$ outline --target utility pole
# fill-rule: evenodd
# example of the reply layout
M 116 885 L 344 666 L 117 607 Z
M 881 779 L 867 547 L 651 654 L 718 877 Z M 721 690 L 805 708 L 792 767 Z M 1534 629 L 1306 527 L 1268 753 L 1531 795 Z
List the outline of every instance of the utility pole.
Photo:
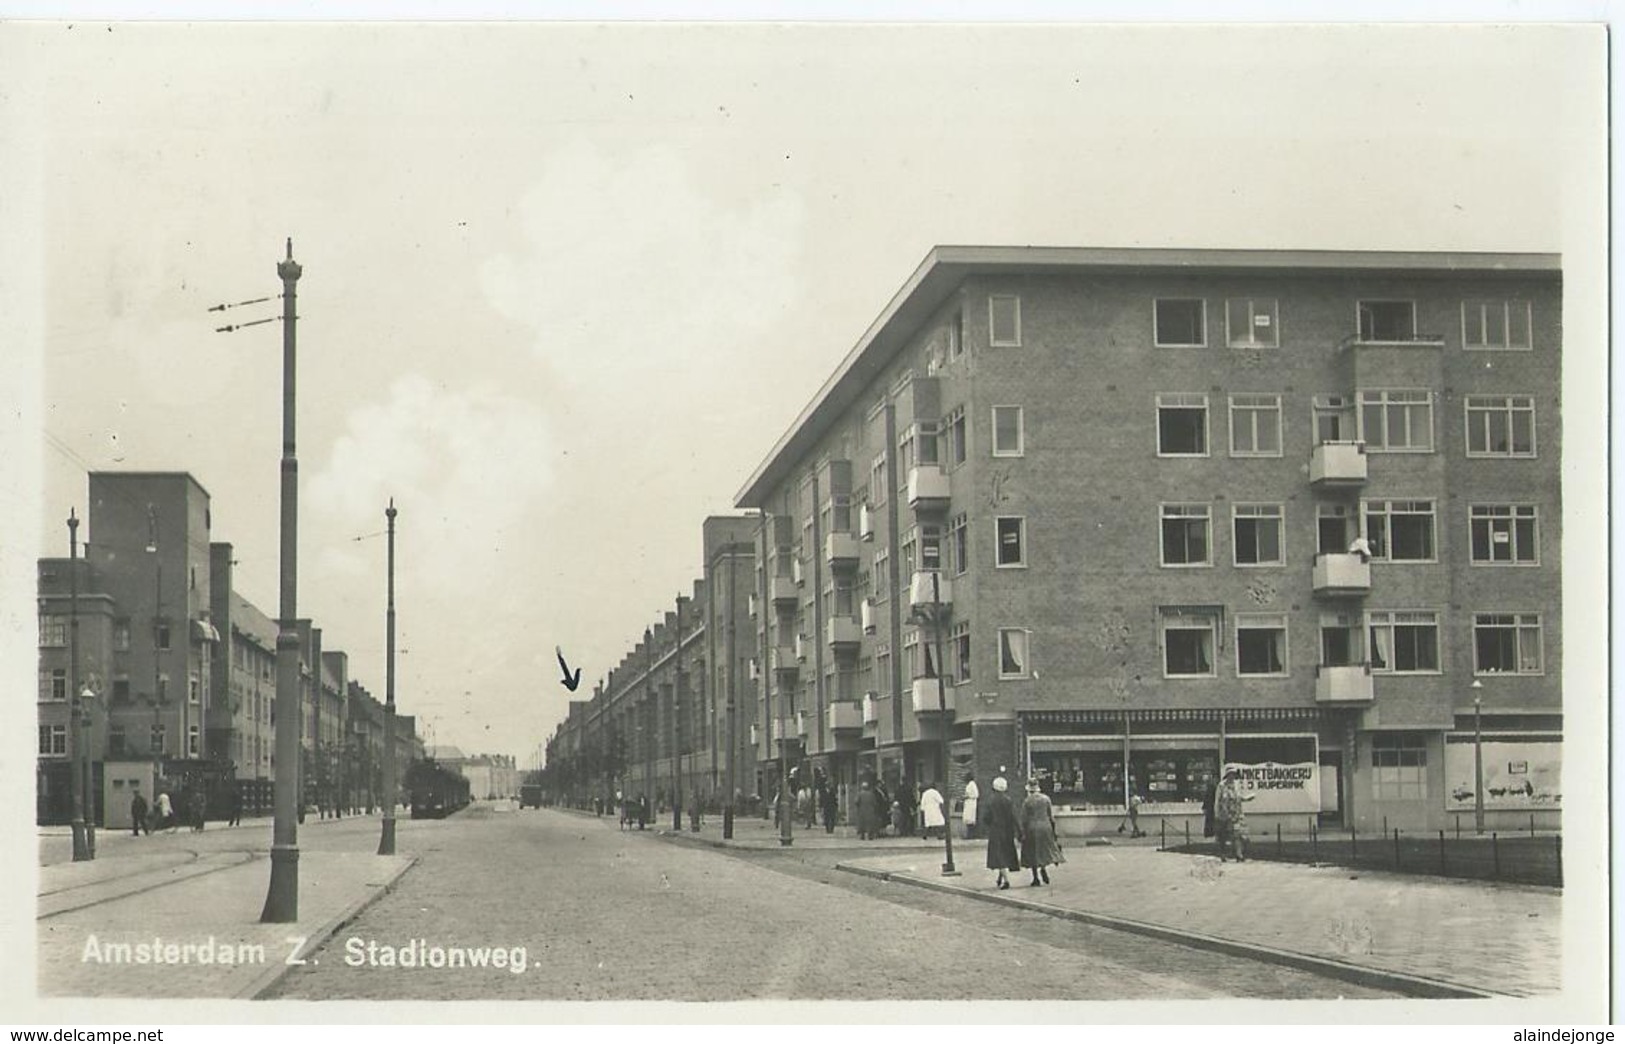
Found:
M 944 634 L 945 628 L 944 610 L 940 594 L 940 573 L 934 570 L 931 574 L 933 606 L 932 616 L 936 651 L 936 667 L 941 739 L 942 791 L 952 792 L 948 781 L 950 770 L 949 726 L 945 694 Z M 951 818 L 944 809 L 945 860 L 942 866 L 942 876 L 960 876 L 955 867 L 952 842 L 953 832 Z M 948 802 L 947 793 L 942 793 L 943 801 Z
M 384 856 L 395 855 L 396 820 L 397 770 L 395 751 L 395 644 L 394 547 L 396 510 L 392 497 L 386 510 L 388 545 L 386 672 L 386 697 L 384 719 L 384 779 L 385 801 L 381 837 L 378 854 Z
M 271 874 L 261 921 L 267 923 L 292 923 L 298 920 L 298 823 L 300 740 L 299 733 L 302 711 L 297 614 L 297 462 L 295 449 L 296 363 L 296 285 L 303 269 L 293 260 L 291 238 L 287 239 L 286 258 L 276 266 L 283 285 L 283 443 L 281 463 L 280 574 L 279 630 L 276 645 L 276 697 L 280 712 L 276 727 L 276 763 L 273 842 L 270 855 Z
M 93 858 L 87 835 L 86 805 L 88 781 L 82 767 L 87 755 L 88 731 L 81 721 L 81 702 L 78 679 L 78 636 L 79 632 L 77 566 L 77 529 L 79 522 L 72 508 L 67 523 L 70 536 L 70 557 L 69 562 L 70 590 L 69 661 L 68 693 L 69 697 L 70 789 L 72 804 L 72 861 L 87 861 Z
M 735 642 L 735 557 L 734 544 L 729 544 L 727 575 L 728 590 L 726 600 L 727 625 L 726 640 L 726 656 L 727 668 L 725 672 L 726 694 L 727 738 L 726 787 L 723 817 L 723 839 L 733 838 L 736 784 L 735 767 L 737 744 L 736 706 L 735 702 L 737 661 Z
M 673 657 L 673 695 L 671 707 L 672 720 L 673 786 L 673 832 L 682 832 L 682 793 L 681 789 L 682 751 L 682 649 L 683 597 L 679 594 L 676 599 L 675 642 Z

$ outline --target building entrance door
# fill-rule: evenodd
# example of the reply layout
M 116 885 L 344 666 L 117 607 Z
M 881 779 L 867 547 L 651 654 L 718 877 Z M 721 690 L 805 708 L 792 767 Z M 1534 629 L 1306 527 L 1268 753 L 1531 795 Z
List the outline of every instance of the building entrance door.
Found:
M 1321 826 L 1341 826 L 1343 822 L 1341 795 L 1342 759 L 1341 751 L 1322 749 L 1319 753 L 1320 812 L 1317 819 Z

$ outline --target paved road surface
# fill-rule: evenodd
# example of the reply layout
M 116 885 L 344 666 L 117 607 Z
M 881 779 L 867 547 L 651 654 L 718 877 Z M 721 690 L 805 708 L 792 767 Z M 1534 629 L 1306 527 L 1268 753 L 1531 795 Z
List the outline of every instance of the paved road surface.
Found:
M 545 811 L 494 814 L 478 807 L 448 821 L 413 825 L 409 847 L 422 857 L 393 892 L 370 907 L 270 993 L 272 998 L 311 999 L 389 998 L 725 1001 L 755 999 L 1161 999 L 1225 997 L 1325 998 L 1390 996 L 1316 976 L 842 874 L 832 868 L 840 852 L 732 854 L 604 828 L 603 823 Z M 426 948 L 481 947 L 523 954 L 524 973 L 505 968 L 405 968 L 380 965 L 420 939 Z

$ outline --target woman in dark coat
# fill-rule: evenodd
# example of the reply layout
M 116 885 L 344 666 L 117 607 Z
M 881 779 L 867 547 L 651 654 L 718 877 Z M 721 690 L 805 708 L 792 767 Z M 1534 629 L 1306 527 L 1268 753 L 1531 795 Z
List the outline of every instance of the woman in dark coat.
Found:
M 864 780 L 856 801 L 857 828 L 859 839 L 870 840 L 878 837 L 882 828 L 884 812 L 880 796 L 869 781 Z
M 1032 870 L 1031 886 L 1050 883 L 1046 866 L 1061 863 L 1062 857 L 1056 837 L 1053 806 L 1047 795 L 1043 794 L 1036 779 L 1027 782 L 1027 794 L 1020 812 L 1021 846 L 1021 865 Z
M 1003 777 L 993 779 L 993 793 L 980 806 L 978 812 L 979 824 L 987 840 L 986 867 L 997 871 L 996 884 L 1001 890 L 1010 888 L 1007 871 L 1021 869 L 1016 846 L 1017 826 L 1015 812 L 1006 794 L 1009 785 Z

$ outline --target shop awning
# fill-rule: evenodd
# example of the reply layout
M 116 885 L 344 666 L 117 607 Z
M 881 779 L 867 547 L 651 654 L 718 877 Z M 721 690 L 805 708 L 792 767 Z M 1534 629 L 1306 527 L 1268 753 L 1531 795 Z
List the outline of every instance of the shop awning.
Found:
M 220 639 L 218 632 L 208 621 L 194 619 L 192 622 L 193 639 L 197 641 L 204 641 L 218 643 Z
M 1030 725 L 1083 725 L 1122 722 L 1126 714 L 1130 724 L 1164 722 L 1200 722 L 1217 724 L 1221 718 L 1229 722 L 1256 721 L 1319 721 L 1320 708 L 1308 707 L 1279 707 L 1272 708 L 1180 708 L 1112 710 L 1106 709 L 1089 709 L 1017 712 L 1023 723 Z

